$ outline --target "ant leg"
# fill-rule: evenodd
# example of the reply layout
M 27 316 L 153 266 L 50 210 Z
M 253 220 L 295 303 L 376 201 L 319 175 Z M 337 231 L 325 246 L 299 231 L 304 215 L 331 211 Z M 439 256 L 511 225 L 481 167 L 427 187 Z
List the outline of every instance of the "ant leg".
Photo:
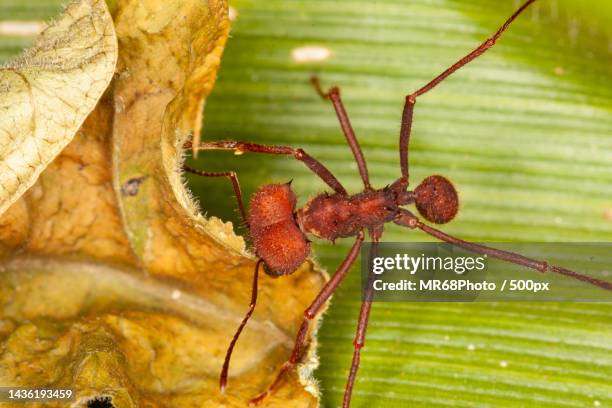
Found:
M 238 203 L 240 212 L 246 227 L 249 228 L 247 219 L 247 215 L 245 209 L 242 197 L 241 188 L 239 183 L 238 178 L 236 173 L 232 171 L 224 172 L 210 172 L 198 170 L 186 165 L 183 166 L 185 171 L 201 176 L 208 177 L 228 177 L 232 184 L 232 187 L 234 191 L 235 197 Z
M 347 141 L 356 160 L 360 174 L 366 190 L 371 190 L 372 188 L 370 184 L 368 171 L 366 161 L 362 152 L 361 148 L 351 124 L 349 117 L 344 107 L 340 94 L 340 89 L 336 86 L 332 87 L 328 92 L 323 92 L 320 81 L 319 76 L 312 76 L 311 81 L 316 91 L 321 98 L 330 100 L 332 102 L 342 129 Z
M 284 363 L 272 384 L 263 392 L 250 401 L 250 405 L 256 405 L 260 403 L 276 389 L 278 388 L 286 374 L 297 364 L 302 356 L 310 323 L 324 304 L 336 290 L 358 256 L 364 239 L 364 234 L 362 230 L 358 235 L 356 240 L 348 254 L 333 276 L 326 284 L 308 308 L 304 311 L 304 318 L 297 334 L 293 350 L 288 361 Z
M 280 155 L 290 155 L 299 161 L 303 162 L 310 170 L 318 176 L 330 187 L 337 193 L 343 195 L 348 195 L 347 191 L 332 173 L 321 163 L 308 154 L 302 149 L 283 146 L 269 146 L 247 142 L 233 141 L 218 141 L 198 144 L 196 151 L 205 150 L 233 150 L 237 155 L 246 152 Z M 187 141 L 184 145 L 184 149 L 192 147 L 192 142 Z
M 458 238 L 449 235 L 439 230 L 422 223 L 416 216 L 409 211 L 402 209 L 395 218 L 394 222 L 399 225 L 414 229 L 417 228 L 438 239 L 476 253 L 485 254 L 512 263 L 524 266 L 542 272 L 551 272 L 574 278 L 602 288 L 608 290 L 612 290 L 612 283 L 575 272 L 558 266 L 550 265 L 545 261 L 538 260 L 526 257 L 519 254 L 464 241 Z
M 400 134 L 400 162 L 402 173 L 402 178 L 408 179 L 408 145 L 411 128 L 413 110 L 417 97 L 429 91 L 449 76 L 462 67 L 478 57 L 491 48 L 512 23 L 534 0 L 528 0 L 506 20 L 500 28 L 490 37 L 475 49 L 448 68 L 424 86 L 406 97 L 402 119 L 402 124 Z
M 400 163 L 402 178 L 407 186 L 409 182 L 409 142 L 411 131 L 414 107 L 416 100 L 414 94 L 406 97 L 405 104 L 403 110 L 400 132 L 400 140 L 399 144 L 400 158 Z
M 220 390 L 223 393 L 227 385 L 228 373 L 231 356 L 235 345 L 242 331 L 246 325 L 254 310 L 257 302 L 258 286 L 258 276 L 259 268 L 263 261 L 261 259 L 256 262 L 252 286 L 251 299 L 248 312 L 247 312 L 233 337 L 227 350 L 219 380 Z
M 380 236 L 374 238 L 370 248 L 369 261 L 370 265 L 366 290 L 360 311 L 354 342 L 354 351 L 349 376 L 346 383 L 342 407 L 349 408 L 353 388 L 360 362 L 360 353 L 365 344 L 365 338 L 373 297 L 373 282 L 376 275 L 372 271 L 371 265 L 378 252 L 378 241 Z
M 493 46 L 510 25 L 531 3 L 535 2 L 535 0 L 528 0 L 508 18 L 496 32 L 479 46 L 471 52 L 459 60 L 436 77 L 427 84 L 412 94 L 415 98 L 429 91 L 453 73 L 481 55 Z

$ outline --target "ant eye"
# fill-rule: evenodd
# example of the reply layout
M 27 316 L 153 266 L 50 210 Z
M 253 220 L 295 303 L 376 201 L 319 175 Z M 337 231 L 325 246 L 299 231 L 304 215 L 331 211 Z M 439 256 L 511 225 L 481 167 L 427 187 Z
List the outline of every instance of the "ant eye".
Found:
M 419 212 L 424 218 L 433 223 L 442 224 L 449 222 L 454 218 L 458 210 L 458 195 L 453 185 L 444 177 L 437 175 L 426 177 L 415 190 L 416 206 Z

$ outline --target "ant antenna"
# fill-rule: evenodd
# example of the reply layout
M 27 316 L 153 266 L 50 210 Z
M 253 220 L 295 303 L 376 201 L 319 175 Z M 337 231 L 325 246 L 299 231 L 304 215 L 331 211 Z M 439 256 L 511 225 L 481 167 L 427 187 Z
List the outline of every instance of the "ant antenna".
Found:
M 259 268 L 263 261 L 262 259 L 259 259 L 255 266 L 252 288 L 251 300 L 249 308 L 241 323 L 233 337 L 226 353 L 219 381 L 221 394 L 224 392 L 227 385 L 229 366 L 233 349 L 243 329 L 246 325 L 254 310 L 256 305 L 258 289 L 258 280 Z

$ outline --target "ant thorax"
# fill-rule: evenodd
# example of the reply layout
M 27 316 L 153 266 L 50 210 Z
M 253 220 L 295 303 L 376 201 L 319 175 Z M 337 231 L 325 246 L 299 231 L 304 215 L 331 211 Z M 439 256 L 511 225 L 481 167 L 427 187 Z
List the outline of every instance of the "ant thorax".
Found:
M 375 228 L 393 220 L 399 209 L 397 192 L 388 187 L 378 190 L 369 190 L 350 196 L 339 194 L 320 194 L 311 200 L 297 212 L 297 222 L 303 232 L 311 234 L 319 238 L 333 241 L 339 238 L 354 236 L 365 228 Z

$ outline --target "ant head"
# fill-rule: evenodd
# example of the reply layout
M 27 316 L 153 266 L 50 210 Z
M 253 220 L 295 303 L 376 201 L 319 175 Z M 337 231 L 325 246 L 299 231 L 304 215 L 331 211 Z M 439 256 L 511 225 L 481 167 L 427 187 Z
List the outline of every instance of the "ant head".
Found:
M 458 195 L 454 187 L 448 179 L 438 175 L 426 177 L 414 191 L 416 206 L 419 212 L 424 218 L 433 223 L 442 224 L 449 222 L 454 218 L 458 210 Z
M 274 277 L 291 274 L 296 271 L 310 253 L 310 244 L 297 223 L 294 215 L 296 203 L 296 197 L 288 182 L 287 184 L 271 184 L 262 187 L 252 195 L 248 217 L 249 231 L 256 254 L 264 261 L 264 273 Z

